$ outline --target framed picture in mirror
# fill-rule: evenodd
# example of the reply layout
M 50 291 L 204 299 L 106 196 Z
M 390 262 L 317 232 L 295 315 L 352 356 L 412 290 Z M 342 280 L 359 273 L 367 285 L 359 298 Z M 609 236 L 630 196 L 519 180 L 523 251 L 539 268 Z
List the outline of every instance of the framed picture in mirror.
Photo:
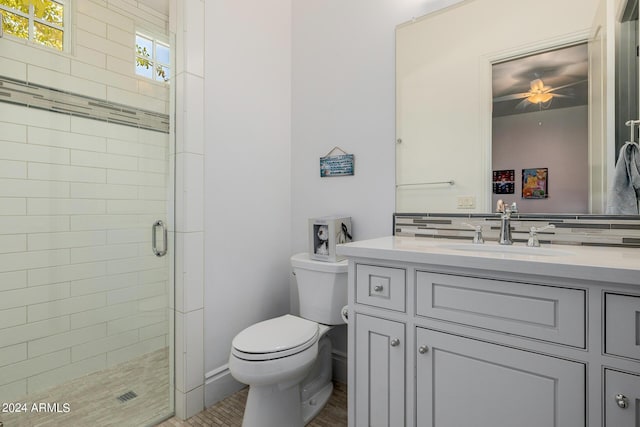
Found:
M 494 170 L 493 173 L 492 185 L 494 194 L 514 194 L 515 185 L 515 170 L 512 169 L 508 170 Z
M 544 199 L 548 198 L 548 168 L 533 168 L 531 169 L 522 169 L 522 199 Z

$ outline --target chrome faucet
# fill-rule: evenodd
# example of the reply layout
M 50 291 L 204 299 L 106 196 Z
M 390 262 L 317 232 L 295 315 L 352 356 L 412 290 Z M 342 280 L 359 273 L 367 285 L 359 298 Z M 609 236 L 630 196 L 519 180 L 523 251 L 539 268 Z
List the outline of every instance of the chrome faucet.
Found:
M 511 229 L 510 225 L 511 213 L 511 208 L 505 208 L 501 213 L 501 222 L 499 240 L 499 245 L 511 245 L 514 243 L 511 239 Z
M 549 224 L 549 225 L 539 228 L 531 226 L 530 231 L 530 236 L 528 240 L 527 245 L 529 247 L 538 247 L 541 245 L 540 244 L 537 233 L 541 231 L 543 231 L 547 229 L 551 229 L 555 228 L 555 224 Z
M 464 225 L 474 230 L 474 236 L 472 242 L 474 244 L 484 244 L 484 239 L 482 233 L 482 226 L 480 225 L 474 225 L 467 223 L 462 223 L 462 225 Z

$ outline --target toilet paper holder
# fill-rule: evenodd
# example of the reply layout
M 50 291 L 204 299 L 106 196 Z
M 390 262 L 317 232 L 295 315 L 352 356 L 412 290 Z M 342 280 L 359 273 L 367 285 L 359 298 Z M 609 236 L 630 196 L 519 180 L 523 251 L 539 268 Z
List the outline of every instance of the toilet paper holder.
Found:
M 344 306 L 341 310 L 341 316 L 345 323 L 348 323 L 348 306 Z

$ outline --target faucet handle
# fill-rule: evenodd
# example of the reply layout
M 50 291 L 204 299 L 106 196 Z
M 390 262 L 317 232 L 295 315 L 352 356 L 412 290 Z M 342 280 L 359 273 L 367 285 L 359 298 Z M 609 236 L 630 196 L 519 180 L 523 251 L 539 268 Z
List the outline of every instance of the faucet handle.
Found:
M 534 233 L 535 233 L 549 229 L 554 229 L 556 225 L 552 224 L 548 224 L 548 225 L 541 227 L 537 228 L 539 227 L 532 226 L 530 231 Z
M 482 233 L 482 226 L 480 225 L 474 225 L 467 223 L 462 223 L 462 225 L 464 225 L 470 228 L 471 228 L 475 231 L 473 239 L 473 243 L 476 244 L 483 244 L 484 242 L 483 236 Z
M 540 228 L 533 226 L 530 229 L 530 236 L 528 240 L 527 245 L 529 247 L 539 247 L 540 245 L 537 234 L 538 232 L 543 231 L 547 229 L 551 229 L 555 228 L 555 224 L 549 224 Z

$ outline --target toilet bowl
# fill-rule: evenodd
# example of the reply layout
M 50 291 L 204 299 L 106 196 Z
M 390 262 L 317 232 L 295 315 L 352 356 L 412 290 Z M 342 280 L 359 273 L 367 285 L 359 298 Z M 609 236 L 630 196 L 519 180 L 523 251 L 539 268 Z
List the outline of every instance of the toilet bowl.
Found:
M 318 343 L 318 324 L 292 315 L 285 315 L 280 317 L 257 323 L 245 329 L 233 339 L 230 362 L 230 367 L 236 379 L 246 384 L 257 385 L 279 384 L 284 388 L 289 382 L 300 382 L 306 375 L 311 365 L 316 359 Z
M 296 254 L 291 259 L 300 297 L 300 317 L 289 314 L 257 323 L 241 331 L 233 340 L 229 360 L 229 369 L 235 379 L 250 386 L 243 421 L 243 427 L 302 427 L 315 417 L 330 397 L 333 387 L 331 380 L 331 345 L 327 332 L 335 325 L 344 324 L 339 312 L 346 303 L 346 284 L 347 261 L 332 263 L 309 260 L 308 254 Z

